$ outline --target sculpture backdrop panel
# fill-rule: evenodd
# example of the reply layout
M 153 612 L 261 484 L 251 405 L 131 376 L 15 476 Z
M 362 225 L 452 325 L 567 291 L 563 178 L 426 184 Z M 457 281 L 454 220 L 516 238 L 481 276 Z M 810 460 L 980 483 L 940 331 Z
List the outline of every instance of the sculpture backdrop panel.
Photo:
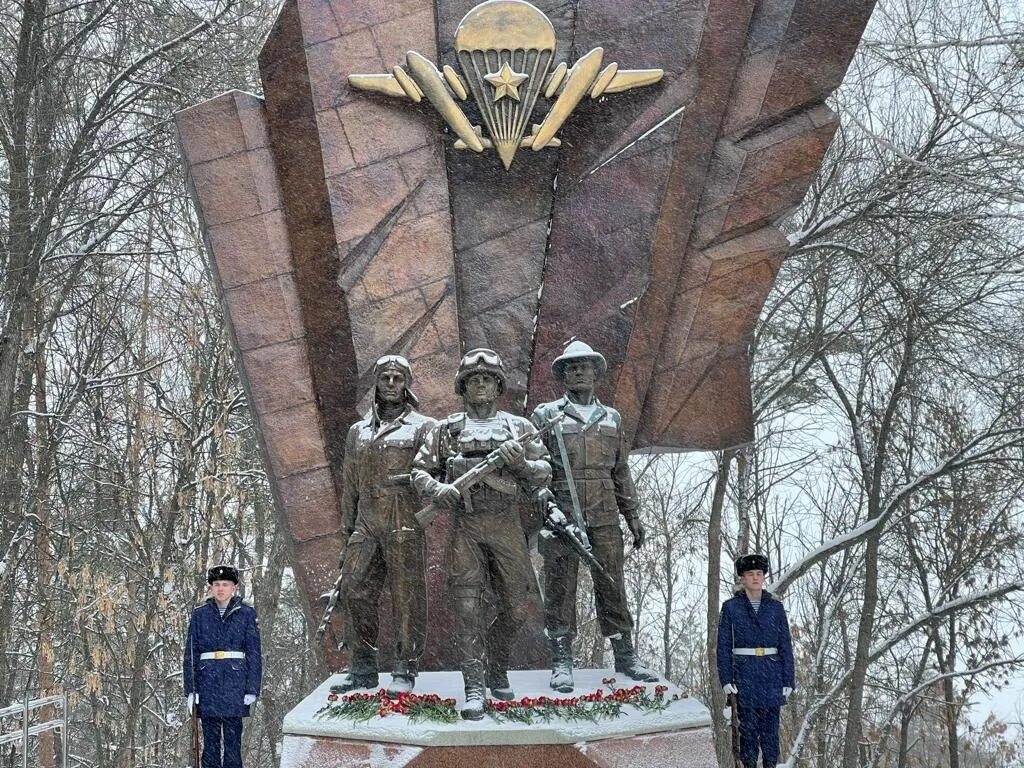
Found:
M 576 4 L 489 2 L 486 17 L 472 0 L 286 0 L 259 60 L 265 97 L 232 92 L 180 113 L 178 123 L 190 180 L 264 451 L 275 497 L 288 529 L 297 577 L 315 625 L 341 550 L 339 501 L 345 433 L 366 405 L 376 358 L 394 352 L 411 360 L 424 412 L 440 416 L 459 407 L 451 385 L 461 352 L 478 346 L 494 348 L 510 367 L 503 408 L 518 413 L 559 395 L 549 364 L 575 336 L 583 336 L 609 359 L 609 372 L 598 395 L 618 408 L 636 450 L 716 449 L 752 439 L 748 346 L 753 327 L 788 246 L 776 225 L 804 197 L 836 129 L 836 117 L 824 102 L 841 81 L 872 8 L 874 0 L 583 0 Z M 431 596 L 444 595 L 441 553 L 446 529 L 436 522 L 429 532 Z M 449 666 L 451 648 L 431 638 L 423 666 Z M 443 625 L 447 602 L 441 597 L 430 604 Z

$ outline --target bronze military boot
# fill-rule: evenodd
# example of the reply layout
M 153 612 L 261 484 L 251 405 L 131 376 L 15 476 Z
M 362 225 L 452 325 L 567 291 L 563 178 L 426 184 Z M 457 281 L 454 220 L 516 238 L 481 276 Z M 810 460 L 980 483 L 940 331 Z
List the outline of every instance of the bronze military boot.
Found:
M 353 651 L 350 669 L 339 684 L 331 686 L 331 693 L 344 693 L 363 688 L 376 688 L 379 682 L 379 678 L 377 668 L 376 651 L 367 645 L 361 643 Z
M 509 681 L 507 671 L 509 666 L 511 653 L 511 643 L 509 634 L 496 634 L 493 627 L 488 639 L 486 684 L 494 698 L 504 701 L 513 700 L 514 693 Z
M 343 678 L 339 684 L 332 685 L 330 689 L 331 693 L 345 693 L 359 689 L 372 689 L 376 688 L 379 682 L 379 677 L 377 672 L 363 671 L 358 671 L 353 667 Z
M 552 661 L 552 672 L 549 685 L 552 689 L 564 693 L 571 693 L 574 688 L 572 647 L 571 638 L 567 636 L 549 638 L 549 645 Z
M 504 701 L 508 701 L 515 698 L 514 692 L 510 684 L 506 670 L 492 668 L 487 670 L 486 680 L 486 684 L 494 698 Z
M 465 702 L 461 709 L 461 715 L 463 719 L 472 720 L 479 720 L 483 718 L 485 709 L 486 699 L 485 693 L 483 663 L 477 659 L 463 664 L 462 672 L 464 680 Z
M 636 681 L 645 682 L 655 682 L 660 679 L 659 675 L 645 666 L 636 656 L 631 638 L 627 635 L 622 635 L 610 638 L 613 649 L 615 664 L 615 671 L 624 675 Z
M 392 679 L 387 688 L 388 695 L 396 696 L 402 693 L 411 693 L 415 684 L 416 673 L 415 664 L 407 662 L 397 662 L 392 672 Z

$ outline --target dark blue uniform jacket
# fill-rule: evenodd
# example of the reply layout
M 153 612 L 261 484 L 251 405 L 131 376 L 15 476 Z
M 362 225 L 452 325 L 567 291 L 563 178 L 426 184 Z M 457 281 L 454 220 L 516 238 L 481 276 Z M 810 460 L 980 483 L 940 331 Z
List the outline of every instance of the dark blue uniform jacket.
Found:
M 191 619 L 184 652 L 183 671 L 185 694 L 199 692 L 199 717 L 244 717 L 249 715 L 249 708 L 242 703 L 245 694 L 260 695 L 262 672 L 261 645 L 256 612 L 236 595 L 231 599 L 222 620 L 213 597 L 204 604 L 195 609 Z M 214 651 L 243 651 L 246 658 L 200 660 L 200 654 Z
M 717 662 L 719 679 L 722 686 L 732 683 L 737 686 L 741 704 L 750 707 L 767 707 L 780 706 L 785 703 L 782 687 L 795 688 L 794 666 L 791 637 L 788 622 L 782 604 L 766 591 L 762 592 L 761 606 L 756 614 L 745 592 L 741 590 L 723 604 L 719 622 L 717 642 Z M 778 648 L 778 653 L 770 656 L 733 655 L 732 648 L 759 648 Z

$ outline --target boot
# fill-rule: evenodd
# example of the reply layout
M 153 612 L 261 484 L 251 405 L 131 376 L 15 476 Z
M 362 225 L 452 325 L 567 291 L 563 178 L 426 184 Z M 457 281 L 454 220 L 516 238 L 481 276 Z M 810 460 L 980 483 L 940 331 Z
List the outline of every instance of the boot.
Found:
M 350 633 L 346 639 L 346 644 L 352 651 L 350 667 L 340 684 L 333 685 L 330 689 L 332 693 L 343 693 L 362 688 L 376 688 L 379 683 L 378 671 L 377 650 L 370 644 L 359 639 L 359 635 L 350 629 Z
M 552 689 L 564 693 L 571 693 L 574 687 L 573 674 L 572 642 L 569 636 L 549 638 L 549 645 L 552 661 L 552 672 L 549 684 Z
M 615 671 L 624 675 L 636 681 L 645 682 L 656 682 L 661 678 L 653 671 L 647 668 L 637 657 L 634 650 L 631 637 L 627 635 L 622 635 L 610 638 L 613 649 L 615 664 Z
M 346 693 L 358 689 L 373 689 L 377 687 L 379 682 L 379 677 L 377 672 L 357 671 L 353 668 L 344 676 L 340 684 L 332 685 L 330 689 L 331 693 Z
M 509 681 L 507 672 L 509 667 L 512 643 L 515 633 L 511 631 L 497 619 L 489 628 L 486 642 L 487 654 L 487 665 L 486 684 L 494 698 L 504 701 L 512 700 L 515 696 Z
M 508 678 L 507 671 L 492 668 L 488 670 L 486 677 L 486 684 L 494 698 L 504 701 L 508 701 L 514 699 L 515 695 Z
M 484 715 L 486 699 L 484 685 L 483 665 L 480 661 L 475 660 L 464 663 L 462 672 L 464 680 L 465 702 L 461 710 L 462 719 L 473 720 L 481 720 Z
M 392 673 L 392 679 L 387 688 L 388 695 L 396 696 L 402 693 L 411 693 L 415 684 L 416 673 L 414 664 L 403 662 L 397 662 Z

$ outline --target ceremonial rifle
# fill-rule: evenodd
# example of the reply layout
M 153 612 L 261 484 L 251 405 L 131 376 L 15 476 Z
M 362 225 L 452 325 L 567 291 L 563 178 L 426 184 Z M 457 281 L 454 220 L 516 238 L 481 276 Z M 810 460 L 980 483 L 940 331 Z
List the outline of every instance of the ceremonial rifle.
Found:
M 740 722 L 738 700 L 737 694 L 728 694 L 727 698 L 729 707 L 730 715 L 731 742 L 733 758 L 736 768 L 743 768 L 741 757 L 741 743 Z
M 201 752 L 199 728 L 198 705 L 198 695 L 191 709 L 193 758 L 195 768 L 200 768 L 201 764 Z
M 193 768 L 201 768 L 201 752 L 199 726 L 198 705 L 199 696 L 198 691 L 198 681 L 195 668 L 195 649 L 193 624 L 190 619 L 187 639 L 190 655 L 192 674 L 193 701 L 190 709 L 192 728 Z

